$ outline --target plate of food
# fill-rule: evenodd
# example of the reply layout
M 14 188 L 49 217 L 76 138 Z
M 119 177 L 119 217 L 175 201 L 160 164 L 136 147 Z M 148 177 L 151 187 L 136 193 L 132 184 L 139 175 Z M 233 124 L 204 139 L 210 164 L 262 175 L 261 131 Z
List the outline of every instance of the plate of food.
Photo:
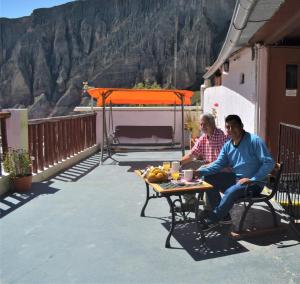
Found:
M 183 178 L 180 180 L 180 182 L 185 184 L 186 185 L 195 185 L 202 184 L 203 182 L 203 180 L 201 179 L 194 179 L 190 181 L 188 181 Z

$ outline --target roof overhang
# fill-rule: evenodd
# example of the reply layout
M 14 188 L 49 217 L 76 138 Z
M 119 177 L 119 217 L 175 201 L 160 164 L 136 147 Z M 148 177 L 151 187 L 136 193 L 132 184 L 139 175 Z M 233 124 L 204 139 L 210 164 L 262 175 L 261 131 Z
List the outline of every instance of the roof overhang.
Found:
M 229 57 L 232 53 L 241 48 L 250 44 L 249 41 L 257 31 L 269 21 L 285 0 L 239 0 L 236 4 L 229 28 L 225 41 L 217 59 L 214 63 L 204 75 L 204 79 L 210 78 L 221 66 Z M 298 0 L 291 0 L 294 1 L 300 1 Z
M 299 46 L 300 38 L 300 0 L 286 0 L 281 6 L 279 10 L 274 14 L 270 21 L 266 23 L 255 33 L 249 41 L 250 44 L 254 44 L 258 42 L 262 43 L 265 45 L 270 45 L 277 44 L 281 42 L 296 42 Z

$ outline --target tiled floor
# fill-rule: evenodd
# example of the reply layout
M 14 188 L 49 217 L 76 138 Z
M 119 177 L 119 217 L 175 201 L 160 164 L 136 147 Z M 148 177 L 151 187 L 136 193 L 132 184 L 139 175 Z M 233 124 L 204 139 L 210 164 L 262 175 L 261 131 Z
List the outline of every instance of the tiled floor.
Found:
M 46 182 L 34 184 L 32 191 L 27 194 L 12 194 L 1 198 L 0 207 L 2 215 L 0 231 L 0 253 L 1 283 L 26 283 L 30 284 L 67 283 L 300 283 L 300 246 L 292 232 L 264 236 L 242 241 L 236 241 L 229 238 L 227 234 L 229 227 L 224 226 L 208 234 L 206 246 L 201 246 L 195 238 L 195 228 L 193 224 L 178 226 L 171 240 L 172 249 L 165 249 L 164 244 L 170 224 L 168 203 L 163 199 L 150 200 L 146 212 L 146 217 L 140 217 L 140 213 L 145 197 L 144 184 L 132 171 L 137 167 L 143 167 L 148 164 L 160 163 L 164 160 L 176 160 L 180 158 L 180 152 L 139 152 L 137 153 L 120 153 L 113 156 L 119 163 L 108 160 L 102 166 L 98 166 L 99 155 L 95 155 Z M 261 208 L 257 208 L 255 214 L 249 217 L 248 225 L 267 222 L 268 214 Z

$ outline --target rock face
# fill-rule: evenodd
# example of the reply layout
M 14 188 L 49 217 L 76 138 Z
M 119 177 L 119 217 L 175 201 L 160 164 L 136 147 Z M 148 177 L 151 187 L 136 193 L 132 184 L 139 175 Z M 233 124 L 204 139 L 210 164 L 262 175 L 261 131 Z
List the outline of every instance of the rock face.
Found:
M 156 81 L 163 86 L 170 87 L 175 85 L 174 78 L 176 77 L 176 88 L 199 89 L 206 66 L 211 64 L 223 42 L 236 0 L 86 0 L 73 2 L 47 9 L 35 9 L 31 16 L 15 19 L 0 18 L 0 108 L 19 107 L 28 107 L 33 118 L 67 114 L 82 102 L 81 91 L 83 81 L 88 81 L 90 85 L 100 87 L 125 87 L 130 88 L 136 83 L 147 80 Z M 174 70 L 174 54 L 177 54 L 176 67 L 176 76 Z M 175 53 L 175 42 L 177 42 L 177 53 Z

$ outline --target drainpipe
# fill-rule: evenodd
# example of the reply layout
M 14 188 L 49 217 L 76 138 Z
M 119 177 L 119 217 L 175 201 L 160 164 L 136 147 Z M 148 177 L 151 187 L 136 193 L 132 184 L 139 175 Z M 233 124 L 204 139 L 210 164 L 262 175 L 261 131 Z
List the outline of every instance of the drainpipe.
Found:
M 254 45 L 255 55 L 255 80 L 256 94 L 255 113 L 255 134 L 256 132 L 259 136 L 263 137 L 262 133 L 261 124 L 261 87 L 259 83 L 259 78 L 261 78 L 261 65 L 260 61 L 261 57 L 259 50 L 261 47 L 262 46 L 258 43 Z

